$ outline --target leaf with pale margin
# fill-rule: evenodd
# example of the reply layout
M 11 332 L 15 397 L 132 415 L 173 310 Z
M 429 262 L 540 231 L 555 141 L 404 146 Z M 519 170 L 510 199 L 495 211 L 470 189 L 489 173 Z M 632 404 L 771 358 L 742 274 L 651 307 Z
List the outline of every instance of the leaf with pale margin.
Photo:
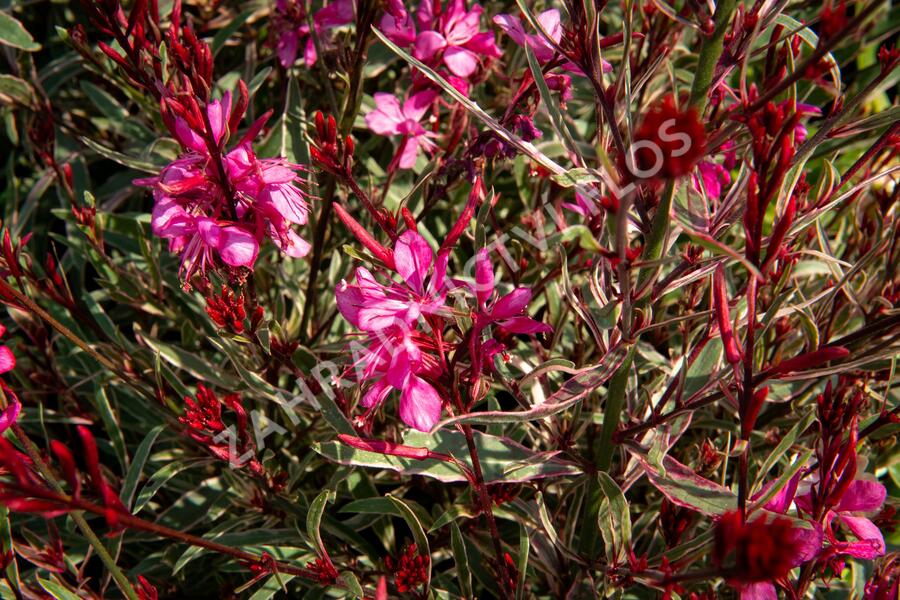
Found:
M 678 506 L 689 508 L 707 516 L 717 516 L 736 509 L 737 505 L 737 498 L 730 490 L 701 476 L 668 455 L 663 459 L 664 475 L 649 461 L 647 455 L 642 451 L 629 446 L 628 451 L 634 456 L 647 475 L 650 481 L 669 501 Z
M 488 483 L 497 482 L 522 482 L 538 479 L 578 474 L 580 470 L 577 466 L 557 458 L 554 452 L 535 452 L 507 438 L 498 437 L 475 431 L 474 437 L 485 479 Z M 436 479 L 445 483 L 467 481 L 455 464 L 433 459 L 419 460 L 364 451 L 335 441 L 313 444 L 313 450 L 331 461 L 346 465 L 393 470 L 408 475 L 420 475 Z M 415 447 L 424 447 L 434 452 L 451 455 L 472 468 L 464 435 L 454 431 L 441 431 L 431 435 L 416 431 L 408 431 L 403 440 L 403 444 Z

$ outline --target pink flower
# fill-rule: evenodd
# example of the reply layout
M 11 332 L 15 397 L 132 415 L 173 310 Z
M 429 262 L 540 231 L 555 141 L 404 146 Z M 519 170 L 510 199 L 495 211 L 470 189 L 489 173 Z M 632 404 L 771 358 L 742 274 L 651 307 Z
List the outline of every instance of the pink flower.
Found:
M 357 268 L 355 285 L 342 281 L 336 291 L 337 306 L 346 320 L 367 334 L 368 345 L 357 361 L 359 378 L 370 383 L 361 403 L 370 410 L 382 402 L 392 390 L 400 390 L 400 417 L 409 427 L 428 432 L 440 418 L 442 400 L 440 394 L 423 376 L 433 378 L 442 374 L 435 354 L 436 343 L 431 332 L 423 332 L 416 329 L 426 316 L 445 313 L 447 252 L 443 252 L 435 258 L 432 249 L 421 235 L 414 231 L 406 231 L 397 240 L 394 250 L 396 270 L 403 283 L 382 284 L 365 268 Z
M 153 234 L 169 240 L 169 250 L 181 255 L 181 271 L 186 281 L 196 271 L 202 272 L 220 262 L 230 268 L 253 268 L 262 240 L 267 236 L 289 257 L 303 257 L 309 250 L 309 244 L 297 235 L 291 226 L 306 224 L 308 209 L 305 192 L 300 186 L 304 180 L 296 173 L 305 169 L 282 159 L 257 159 L 249 142 L 262 123 L 256 123 L 234 149 L 221 156 L 211 155 L 202 129 L 191 127 L 182 117 L 176 117 L 172 129 L 187 152 L 164 168 L 158 177 L 138 180 L 134 183 L 152 188 L 155 202 L 151 218 Z M 222 99 L 210 102 L 205 108 L 213 140 L 219 148 L 225 146 L 229 136 L 229 124 L 234 122 L 230 93 Z
M 500 14 L 493 17 L 493 22 L 503 30 L 517 45 L 531 49 L 539 63 L 543 64 L 551 60 L 557 53 L 554 47 L 542 33 L 530 34 L 525 32 L 521 19 L 509 14 Z M 538 22 L 552 41 L 558 45 L 562 37 L 563 31 L 560 20 L 560 13 L 558 9 L 549 9 L 536 16 Z
M 699 193 L 701 190 L 699 175 L 702 179 L 703 183 L 703 188 L 709 198 L 716 199 L 720 199 L 723 188 L 728 185 L 731 181 L 730 173 L 720 164 L 710 161 L 702 161 L 697 165 L 697 170 L 692 176 L 693 187 Z
M 480 58 L 496 58 L 502 55 L 496 45 L 493 33 L 479 31 L 480 18 L 484 8 L 477 4 L 467 11 L 463 0 L 451 0 L 443 12 L 435 15 L 431 0 L 422 0 L 416 15 L 418 33 L 411 17 L 398 0 L 392 0 L 379 26 L 392 41 L 402 46 L 413 46 L 413 56 L 432 67 L 442 64 L 455 76 L 464 79 L 474 75 L 480 64 Z
M 17 419 L 21 411 L 21 405 L 17 397 L 7 385 L 0 380 L 0 386 L 7 402 L 7 407 L 0 414 L 0 434 L 10 427 Z M 16 362 L 15 357 L 12 352 L 6 345 L 0 346 L 0 374 L 4 374 L 12 370 L 15 366 Z M 0 323 L 0 337 L 6 334 L 6 328 Z
M 849 484 L 837 504 L 826 513 L 824 522 L 826 534 L 831 544 L 829 554 L 843 554 L 863 559 L 872 559 L 885 554 L 885 543 L 881 530 L 868 518 L 862 513 L 871 513 L 880 509 L 885 501 L 887 492 L 885 487 L 879 482 L 865 479 L 856 479 Z M 849 530 L 857 541 L 839 541 L 834 533 L 833 524 L 835 520 Z M 812 507 L 812 492 L 796 498 L 797 506 L 808 513 Z
M 543 31 L 536 34 L 530 34 L 526 33 L 520 18 L 509 14 L 500 14 L 493 17 L 493 22 L 505 32 L 518 46 L 530 48 L 539 63 L 544 64 L 550 61 L 559 54 L 553 44 L 559 46 L 564 31 L 560 19 L 560 13 L 558 9 L 549 9 L 537 15 L 536 19 Z M 568 60 L 561 66 L 566 70 L 581 74 L 581 69 Z M 605 72 L 612 71 L 612 66 L 604 60 L 602 64 Z
M 397 97 L 386 93 L 376 93 L 374 97 L 376 108 L 365 116 L 366 125 L 375 133 L 383 136 L 402 135 L 401 145 L 397 152 L 399 168 L 408 169 L 414 166 L 420 149 L 431 152 L 437 147 L 432 140 L 437 135 L 425 129 L 419 122 L 437 97 L 437 92 L 432 89 L 415 93 L 407 99 L 401 107 Z
M 493 273 L 493 267 L 489 259 L 487 250 L 483 249 L 476 255 L 474 292 L 478 301 L 479 309 L 478 321 L 483 326 L 490 324 L 495 324 L 503 331 L 515 334 L 531 334 L 552 332 L 552 327 L 524 315 L 532 297 L 532 291 L 528 288 L 521 287 L 515 289 L 492 302 L 489 300 L 494 296 L 495 288 L 495 281 Z
M 459 77 L 464 78 L 470 77 L 479 68 L 479 57 L 491 57 L 496 58 L 502 55 L 495 43 L 493 33 L 479 31 L 480 17 L 483 11 L 482 7 L 476 4 L 467 12 L 463 0 L 451 0 L 445 12 L 433 23 L 434 29 L 421 32 L 416 39 L 413 55 L 427 64 L 433 64 L 439 56 L 450 72 Z
M 313 66 L 318 58 L 314 39 L 310 34 L 310 29 L 303 4 L 295 0 L 276 0 L 276 11 L 272 17 L 272 28 L 276 39 L 275 48 L 281 65 L 286 68 L 292 66 L 296 59 L 300 45 L 304 46 L 304 60 L 307 67 Z M 335 0 L 314 14 L 313 19 L 316 35 L 323 46 L 330 45 L 327 31 L 351 23 L 354 18 L 354 9 L 352 0 Z

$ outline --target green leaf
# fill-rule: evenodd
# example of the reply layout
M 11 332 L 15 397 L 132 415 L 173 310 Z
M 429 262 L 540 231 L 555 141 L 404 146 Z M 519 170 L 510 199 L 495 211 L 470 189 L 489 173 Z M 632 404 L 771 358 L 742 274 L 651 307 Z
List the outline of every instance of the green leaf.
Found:
M 199 464 L 208 462 L 207 458 L 193 461 L 174 461 L 164 466 L 150 476 L 147 482 L 138 495 L 133 508 L 133 514 L 139 513 L 150 501 L 161 488 L 171 479 L 182 471 Z
M 526 528 L 520 524 L 519 545 L 519 553 L 517 565 L 518 575 L 518 579 L 516 589 L 516 599 L 520 600 L 524 597 L 527 574 L 527 569 L 530 551 L 530 539 Z
M 355 574 L 349 571 L 344 571 L 338 576 L 338 581 L 342 583 L 346 589 L 347 592 L 354 598 L 364 598 L 365 596 L 363 589 Z
M 601 471 L 597 474 L 601 491 L 604 497 L 601 502 L 598 514 L 598 524 L 604 541 L 608 564 L 620 564 L 627 562 L 631 539 L 631 522 L 628 504 L 621 490 L 614 480 L 606 473 Z
M 86 137 L 81 136 L 79 139 L 82 143 L 102 156 L 108 159 L 130 168 L 147 173 L 156 174 L 160 172 L 162 165 L 158 165 L 136 158 L 131 157 L 106 147 L 99 143 Z
M 466 550 L 465 541 L 456 522 L 451 522 L 451 545 L 453 552 L 457 573 L 457 580 L 460 590 L 460 595 L 464 598 L 468 599 L 473 597 L 472 590 L 472 576 L 468 564 L 468 555 Z
M 756 486 L 761 486 L 769 472 L 780 460 L 781 458 L 812 423 L 815 418 L 815 411 L 808 411 L 791 429 L 789 432 L 782 437 L 778 444 L 764 461 L 757 475 Z
M 134 454 L 131 464 L 124 481 L 120 494 L 120 499 L 126 507 L 132 508 L 132 502 L 134 498 L 134 494 L 153 445 L 159 435 L 166 427 L 165 425 L 159 425 L 151 430 L 145 437 Z
M 128 460 L 124 437 L 119 424 L 117 416 L 114 413 L 104 386 L 98 386 L 94 396 L 94 401 L 105 427 L 122 468 L 124 470 L 128 468 Z
M 543 403 L 525 411 L 492 411 L 474 412 L 463 416 L 447 418 L 435 425 L 435 431 L 460 423 L 482 424 L 523 422 L 541 419 L 563 412 L 577 403 L 596 389 L 602 386 L 624 360 L 626 352 L 619 346 L 604 355 L 600 363 L 578 370 L 576 375 L 568 380 Z
M 6 74 L 0 74 L 0 100 L 4 103 L 10 103 L 15 102 L 22 105 L 28 106 L 32 105 L 34 98 L 34 93 L 30 84 L 20 78 Z
M 336 493 L 332 490 L 323 490 L 313 501 L 310 505 L 306 523 L 306 533 L 320 557 L 327 557 L 328 555 L 321 537 L 320 527 L 323 515 L 326 505 L 334 500 Z
M 737 498 L 730 490 L 698 475 L 681 463 L 668 456 L 663 459 L 665 473 L 661 473 L 659 469 L 651 463 L 642 451 L 629 447 L 628 449 L 644 469 L 651 483 L 674 504 L 689 508 L 708 516 L 717 516 L 736 509 L 737 505 Z
M 4 12 L 0 12 L 0 43 L 9 46 L 30 52 L 33 52 L 41 49 L 41 45 L 35 42 L 30 34 L 19 21 Z
M 486 482 L 520 482 L 549 477 L 578 474 L 581 470 L 575 465 L 558 459 L 554 453 L 532 451 L 511 440 L 474 431 L 475 441 L 481 461 Z M 454 464 L 434 459 L 418 460 L 360 450 L 338 442 L 313 443 L 313 449 L 328 459 L 341 464 L 372 468 L 388 469 L 410 475 L 421 475 L 445 482 L 461 482 L 466 480 Z M 471 464 L 465 438 L 460 432 L 444 430 L 431 435 L 416 431 L 408 431 L 403 440 L 404 445 L 429 449 L 435 452 L 451 455 L 471 468 Z
M 76 594 L 68 590 L 67 588 L 57 581 L 53 580 L 44 579 L 38 576 L 36 578 L 39 585 L 56 600 L 80 600 L 80 597 Z
M 424 594 L 427 596 L 430 585 L 431 577 L 431 568 L 432 564 L 430 548 L 428 540 L 424 530 L 418 518 L 409 506 L 400 499 L 388 494 L 387 497 L 401 513 L 411 531 L 416 544 L 418 553 L 429 558 L 427 562 L 428 566 Z
M 222 49 L 229 38 L 243 26 L 254 13 L 256 8 L 246 11 L 235 17 L 224 27 L 219 30 L 215 35 L 210 45 L 210 48 L 214 57 Z

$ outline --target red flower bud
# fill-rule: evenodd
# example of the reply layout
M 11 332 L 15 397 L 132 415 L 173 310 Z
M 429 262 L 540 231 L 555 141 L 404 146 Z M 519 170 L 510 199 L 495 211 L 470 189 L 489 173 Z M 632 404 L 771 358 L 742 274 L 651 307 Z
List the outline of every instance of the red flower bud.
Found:
M 720 263 L 716 268 L 713 278 L 713 305 L 717 320 L 726 357 L 729 363 L 735 365 L 741 362 L 742 357 L 733 333 L 726 290 L 724 268 Z

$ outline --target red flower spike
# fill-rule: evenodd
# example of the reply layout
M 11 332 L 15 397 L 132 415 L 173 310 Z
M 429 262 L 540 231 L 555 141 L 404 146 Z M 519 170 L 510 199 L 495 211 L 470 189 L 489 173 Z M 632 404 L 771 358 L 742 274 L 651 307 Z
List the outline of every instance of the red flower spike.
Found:
M 144 576 L 138 576 L 138 588 L 136 589 L 139 600 L 158 600 L 158 591 Z
M 793 221 L 796 214 L 797 202 L 796 196 L 792 194 L 788 201 L 784 214 L 778 221 L 773 229 L 766 252 L 765 267 L 771 264 L 779 254 L 785 237 Z
M 750 405 L 745 408 L 741 421 L 742 439 L 749 439 L 750 435 L 755 427 L 755 423 L 763 405 L 768 395 L 768 386 L 755 391 L 752 396 Z
M 335 583 L 339 575 L 339 573 L 332 563 L 326 558 L 319 557 L 314 560 L 307 563 L 306 568 L 315 573 L 319 583 L 324 586 L 329 586 Z
M 433 452 L 425 448 L 413 447 L 394 443 L 387 441 L 363 438 L 340 433 L 337 437 L 342 443 L 355 448 L 366 451 L 380 454 L 396 456 L 418 460 L 435 459 L 445 461 L 453 461 L 448 455 Z
M 395 586 L 400 593 L 412 591 L 427 581 L 430 560 L 428 556 L 418 554 L 417 547 L 414 543 L 407 546 L 399 558 L 395 560 L 390 557 L 385 557 L 385 565 L 388 571 L 393 573 Z
M 341 204 L 335 202 L 333 206 L 336 213 L 339 218 L 363 246 L 367 249 L 388 268 L 393 270 L 395 267 L 393 252 L 380 244 L 374 238 L 360 223 L 353 218 Z
M 850 354 L 849 350 L 843 347 L 837 346 L 826 347 L 783 361 L 769 370 L 768 374 L 769 376 L 786 374 L 794 372 L 806 371 L 833 360 L 839 360 L 846 357 Z
M 481 177 L 478 177 L 473 184 L 466 205 L 444 241 L 441 245 L 441 250 L 453 247 L 465 231 L 474 215 L 477 205 L 484 201 L 485 195 L 484 183 Z
M 401 209 L 401 215 L 408 230 L 414 231 L 418 232 L 418 226 L 414 216 L 405 205 Z
M 720 263 L 716 268 L 713 278 L 713 307 L 715 312 L 726 357 L 729 363 L 735 365 L 741 362 L 742 357 L 733 333 L 729 311 L 729 307 L 726 289 L 724 268 Z
M 388 600 L 389 596 L 388 595 L 387 579 L 385 576 L 381 576 L 378 581 L 375 596 L 375 600 Z
M 71 495 L 76 499 L 80 498 L 81 486 L 75 461 L 71 451 L 63 444 L 57 440 L 51 440 L 50 444 L 52 452 L 62 468 L 64 476 L 71 490 Z

